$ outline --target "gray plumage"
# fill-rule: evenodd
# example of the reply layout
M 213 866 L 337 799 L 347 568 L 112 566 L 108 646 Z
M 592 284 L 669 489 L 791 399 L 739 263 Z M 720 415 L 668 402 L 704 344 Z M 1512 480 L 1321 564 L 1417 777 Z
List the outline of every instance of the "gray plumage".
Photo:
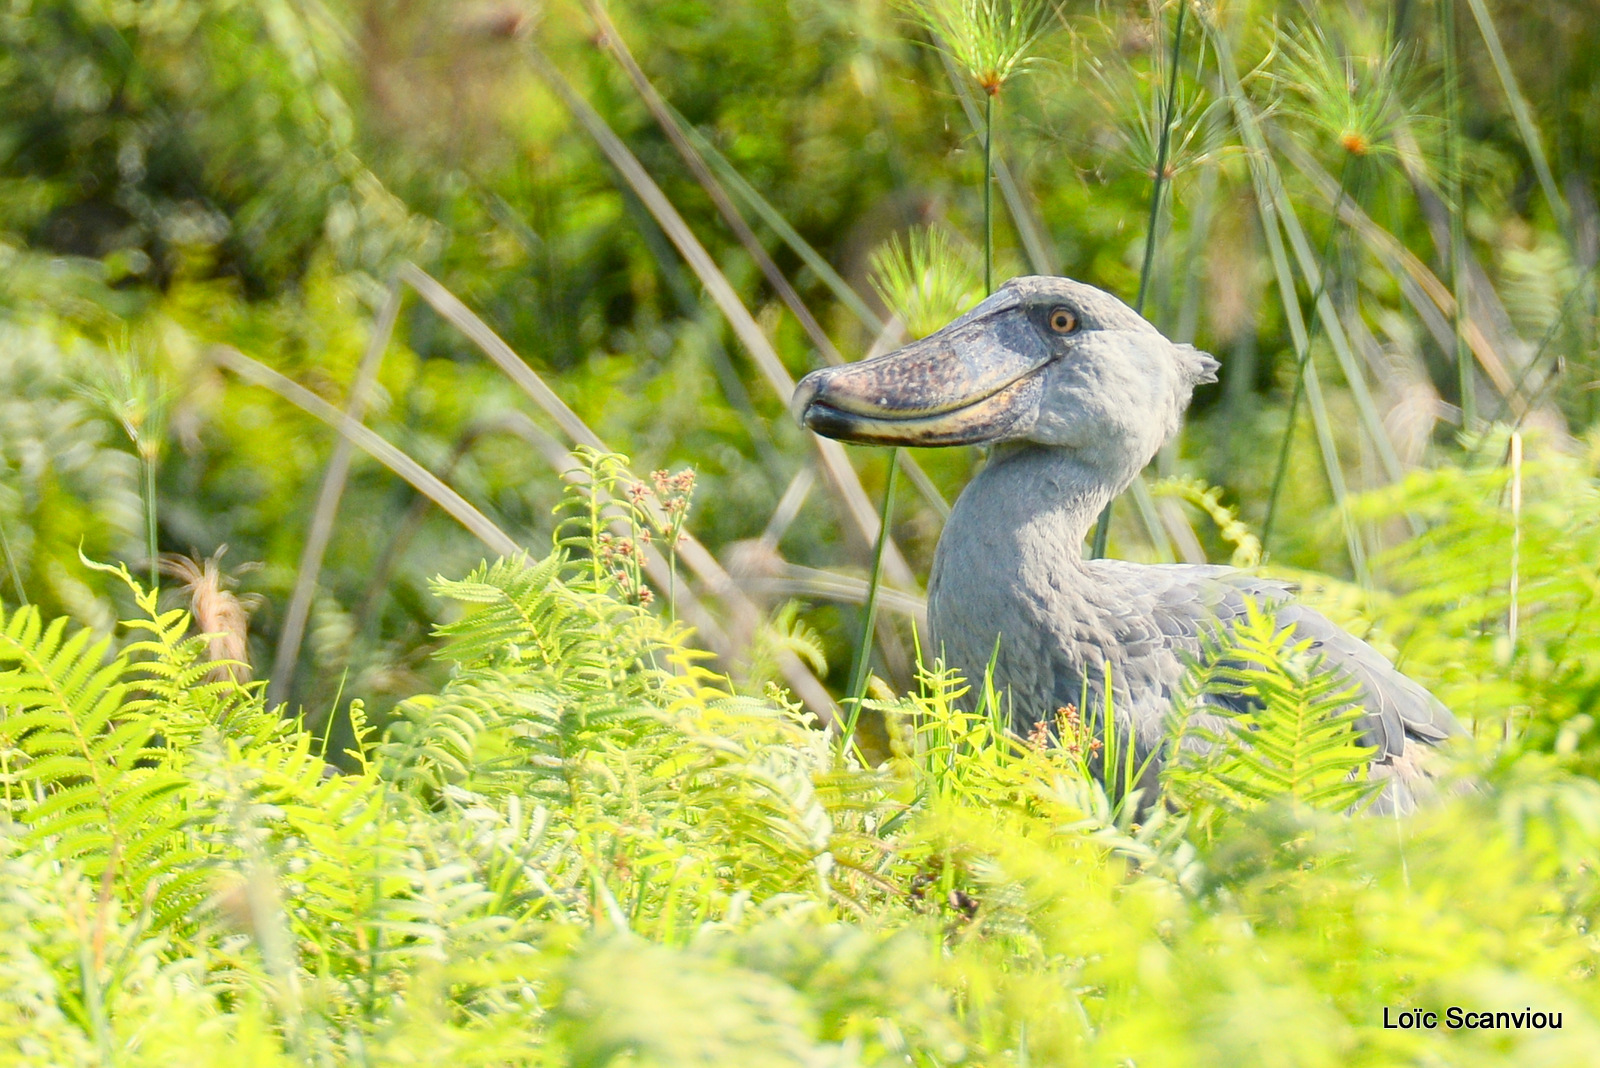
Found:
M 1372 772 L 1390 778 L 1377 810 L 1409 811 L 1422 780 L 1420 752 L 1462 730 L 1445 707 L 1373 649 L 1293 599 L 1291 587 L 1227 567 L 1082 560 L 1082 541 L 1103 506 L 1127 487 L 1173 433 L 1197 383 L 1215 380 L 1216 361 L 1189 346 L 1173 344 L 1115 297 L 1067 278 L 1020 277 L 935 335 L 875 360 L 813 372 L 796 389 L 796 413 L 817 432 L 852 441 L 913 445 L 986 442 L 995 446 L 990 461 L 959 497 L 935 551 L 927 609 L 933 646 L 968 679 L 980 679 L 995 654 L 995 684 L 1009 692 L 1019 732 L 1088 694 L 1087 710 L 1103 707 L 1104 665 L 1109 661 L 1119 729 L 1132 732 L 1138 759 L 1159 751 L 1185 662 L 1199 654 L 1203 634 L 1243 617 L 1249 600 L 1276 608 L 1276 619 L 1359 685 L 1364 713 L 1359 725 L 1364 743 L 1378 747 Z

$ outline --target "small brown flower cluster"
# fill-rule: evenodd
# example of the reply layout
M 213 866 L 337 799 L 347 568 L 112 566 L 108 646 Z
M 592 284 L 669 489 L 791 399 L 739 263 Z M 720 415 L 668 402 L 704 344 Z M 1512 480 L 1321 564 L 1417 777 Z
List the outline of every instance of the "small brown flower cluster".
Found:
M 1036 751 L 1042 751 L 1048 748 L 1051 740 L 1050 724 L 1045 720 L 1041 719 L 1033 725 L 1028 734 L 1026 740 L 1028 747 Z
M 666 518 L 665 529 L 661 532 L 669 548 L 675 548 L 685 525 L 696 478 L 694 470 L 688 468 L 671 475 L 665 470 L 653 471 L 651 477 L 655 494 L 660 503 Z
M 1076 706 L 1070 703 L 1059 708 L 1056 713 L 1056 725 L 1063 749 L 1070 755 L 1075 757 L 1086 754 L 1092 755 L 1102 749 L 1102 741 L 1092 736 L 1092 729 L 1084 722 Z
M 1071 703 L 1057 709 L 1053 719 L 1042 719 L 1033 725 L 1026 738 L 1026 744 L 1035 751 L 1042 751 L 1049 748 L 1055 738 L 1060 740 L 1062 751 L 1075 758 L 1096 753 L 1103 748 L 1102 741 L 1092 736 L 1092 728 L 1084 722 L 1076 706 Z
M 644 549 L 650 542 L 649 531 L 640 531 L 638 538 L 620 537 L 603 531 L 596 536 L 596 545 L 600 562 L 609 572 L 624 598 L 648 606 L 653 600 L 653 593 L 643 582 L 640 572 L 645 556 Z
M 674 474 L 661 470 L 653 471 L 648 482 L 626 482 L 623 490 L 630 509 L 629 522 L 634 533 L 632 537 L 617 537 L 603 532 L 596 539 L 597 556 L 602 567 L 607 570 L 624 598 L 641 605 L 650 605 L 656 597 L 642 578 L 647 549 L 657 538 L 666 552 L 674 555 L 685 528 L 696 477 L 692 470 L 686 469 Z M 657 507 L 650 507 L 650 498 L 655 500 Z

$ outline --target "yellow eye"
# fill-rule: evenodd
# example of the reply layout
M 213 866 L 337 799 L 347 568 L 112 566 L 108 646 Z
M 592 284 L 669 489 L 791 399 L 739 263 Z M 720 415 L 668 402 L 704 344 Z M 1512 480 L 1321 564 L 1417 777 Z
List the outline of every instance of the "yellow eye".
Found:
M 1077 316 L 1071 311 L 1064 307 L 1057 307 L 1050 312 L 1049 319 L 1049 326 L 1053 332 L 1064 335 L 1072 333 L 1078 326 Z

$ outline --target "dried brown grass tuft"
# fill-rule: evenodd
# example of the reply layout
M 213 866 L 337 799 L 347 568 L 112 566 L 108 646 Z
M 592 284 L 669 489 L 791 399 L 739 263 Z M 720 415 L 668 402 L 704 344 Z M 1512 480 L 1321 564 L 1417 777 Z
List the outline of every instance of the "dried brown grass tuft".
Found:
M 207 638 L 207 658 L 215 665 L 205 678 L 209 682 L 231 679 L 239 684 L 250 681 L 253 673 L 248 657 L 248 625 L 250 616 L 260 603 L 254 595 L 240 596 L 234 592 L 238 574 L 253 568 L 251 564 L 242 565 L 234 575 L 222 571 L 220 561 L 227 548 L 225 544 L 203 561 L 179 554 L 161 554 L 160 570 L 181 582 L 190 602 L 190 611 L 198 633 Z

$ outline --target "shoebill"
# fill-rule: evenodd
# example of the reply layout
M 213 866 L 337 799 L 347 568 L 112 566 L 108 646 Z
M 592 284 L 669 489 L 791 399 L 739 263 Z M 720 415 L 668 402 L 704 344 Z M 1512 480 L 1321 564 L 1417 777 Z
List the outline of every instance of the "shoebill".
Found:
M 1172 343 L 1119 299 L 1091 286 L 1060 277 L 1017 277 L 939 332 L 882 357 L 812 372 L 798 384 L 793 407 L 802 424 L 820 434 L 848 442 L 898 446 L 990 445 L 989 462 L 960 495 L 937 545 L 927 594 L 931 648 L 969 680 L 981 679 L 993 658 L 995 685 L 1009 694 L 1014 728 L 1021 735 L 1068 704 L 1103 709 L 1107 663 L 1119 736 L 1132 738 L 1138 763 L 1150 758 L 1148 783 L 1159 768 L 1175 692 L 1189 660 L 1200 653 L 1203 636 L 1243 618 L 1254 600 L 1359 687 L 1361 742 L 1376 749 L 1370 773 L 1388 780 L 1374 810 L 1409 811 L 1425 784 L 1420 759 L 1426 749 L 1462 731 L 1448 709 L 1371 647 L 1293 599 L 1293 587 L 1221 565 L 1158 565 L 1082 558 L 1083 539 L 1103 508 L 1132 482 L 1173 434 L 1197 384 L 1216 381 L 1217 361 L 1188 345 Z M 1222 715 L 1230 711 L 1225 698 L 1212 698 Z

